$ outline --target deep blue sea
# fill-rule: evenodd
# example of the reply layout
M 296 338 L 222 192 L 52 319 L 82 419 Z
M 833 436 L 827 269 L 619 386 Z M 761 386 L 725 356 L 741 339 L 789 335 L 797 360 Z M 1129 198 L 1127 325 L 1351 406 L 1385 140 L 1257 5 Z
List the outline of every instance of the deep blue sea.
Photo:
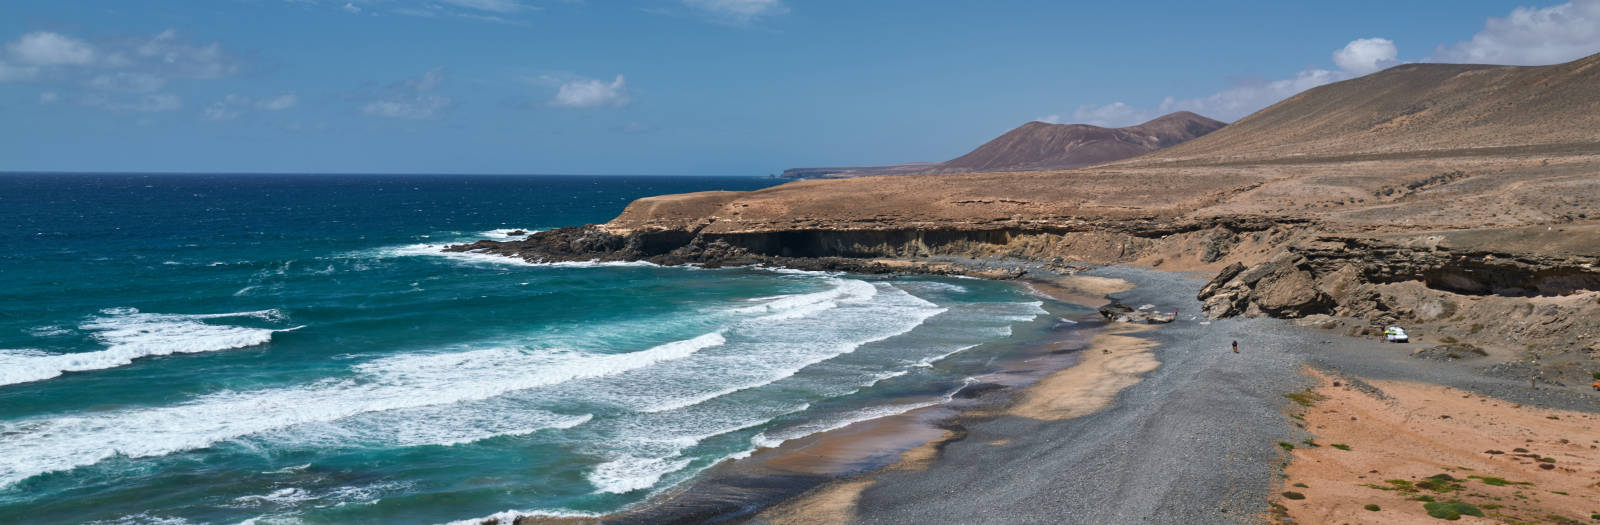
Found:
M 537 265 L 490 255 L 440 253 L 443 244 L 507 237 L 508 232 L 608 221 L 639 196 L 705 190 L 748 190 L 772 185 L 770 179 L 716 177 L 0 174 L 0 523 L 444 523 L 513 511 L 556 515 L 602 513 L 633 505 L 723 459 L 804 435 L 945 400 L 963 381 L 1073 307 L 1040 300 L 1008 284 L 971 279 L 877 277 L 753 268 L 714 269 L 590 263 Z

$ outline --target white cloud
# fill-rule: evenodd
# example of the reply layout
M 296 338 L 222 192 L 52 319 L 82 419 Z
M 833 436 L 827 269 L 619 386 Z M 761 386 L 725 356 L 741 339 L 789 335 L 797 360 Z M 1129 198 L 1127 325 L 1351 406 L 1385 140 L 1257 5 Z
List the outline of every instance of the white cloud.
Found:
M 467 8 L 500 13 L 515 13 L 525 8 L 521 3 L 515 0 L 438 0 L 444 3 Z
M 360 106 L 360 111 L 365 114 L 379 117 L 418 120 L 433 119 L 442 116 L 453 107 L 453 100 L 447 96 L 434 93 L 444 80 L 442 70 L 434 69 L 419 77 L 408 78 L 390 87 L 384 95 Z
M 1351 78 L 1350 73 L 1317 69 L 1307 69 L 1298 73 L 1292 78 L 1266 82 L 1241 83 L 1209 96 L 1201 98 L 1189 99 L 1165 98 L 1158 108 L 1159 115 L 1177 111 L 1190 111 L 1213 118 L 1229 121 L 1235 120 L 1277 102 L 1311 88 Z
M 406 100 L 381 100 L 371 102 L 361 107 L 362 112 L 368 115 L 393 118 L 420 120 L 436 118 L 451 107 L 452 103 L 451 98 L 437 95 L 422 95 Z
M 147 68 L 175 76 L 205 79 L 221 78 L 237 72 L 239 68 L 238 61 L 224 51 L 218 43 L 197 45 L 181 40 L 175 30 L 169 29 L 151 38 L 135 42 L 131 50 L 136 57 L 133 62 Z M 128 56 L 119 54 L 111 57 L 128 61 Z
M 25 81 L 33 79 L 38 73 L 38 67 L 30 66 L 16 66 L 8 64 L 4 62 L 0 62 L 0 83 Z
M 260 109 L 272 111 L 279 111 L 289 109 L 295 107 L 299 101 L 297 95 L 290 93 L 286 93 L 278 96 L 262 100 L 256 103 L 256 107 Z
M 1574 0 L 1568 3 L 1546 8 L 1519 7 L 1503 18 L 1488 18 L 1484 28 L 1470 39 L 1447 47 L 1442 45 L 1434 53 L 1434 60 L 1453 62 L 1522 65 L 1543 65 L 1565 62 L 1600 52 L 1600 0 Z
M 1078 123 L 1106 127 L 1116 127 L 1142 120 L 1147 111 L 1138 109 L 1121 102 L 1115 102 L 1104 106 L 1084 105 L 1076 109 L 1070 117 L 1054 114 L 1036 119 L 1040 121 L 1053 124 Z
M 292 93 L 286 93 L 277 96 L 258 100 L 242 95 L 230 94 L 207 107 L 203 112 L 205 118 L 212 120 L 229 120 L 237 118 L 243 115 L 251 109 L 256 109 L 268 111 L 281 111 L 295 107 L 298 103 L 298 96 Z
M 1189 111 L 1218 120 L 1232 121 L 1308 89 L 1354 77 L 1348 72 L 1318 69 L 1308 69 L 1298 73 L 1292 78 L 1273 81 L 1252 81 L 1242 82 L 1206 97 L 1182 99 L 1169 96 L 1156 106 L 1141 108 L 1118 102 L 1105 105 L 1083 105 L 1072 112 L 1071 122 L 1110 127 L 1118 127 L 1142 123 L 1166 114 L 1179 111 Z M 1050 115 L 1039 120 L 1059 124 L 1065 120 L 1059 115 Z
M 358 6 L 354 5 L 354 3 L 348 2 L 341 7 L 346 11 L 352 13 L 357 14 L 361 13 L 362 9 Z
M 94 76 L 88 83 L 91 88 L 108 91 L 135 92 L 141 93 L 159 91 L 166 85 L 166 79 L 152 74 L 139 72 L 117 72 Z
M 1352 41 L 1343 48 L 1333 53 L 1332 59 L 1341 69 L 1356 75 L 1363 75 L 1389 67 L 1397 63 L 1397 49 L 1393 41 L 1382 38 L 1365 38 Z
M 788 8 L 784 6 L 781 0 L 682 0 L 687 7 L 706 13 L 722 21 L 738 24 L 746 24 L 764 17 L 783 15 L 789 12 Z
M 52 104 L 59 100 L 59 95 L 55 92 L 51 91 L 41 92 L 38 99 L 40 104 Z
M 172 111 L 182 107 L 181 98 L 176 95 L 164 93 L 143 95 L 131 98 L 116 98 L 101 94 L 92 94 L 83 98 L 84 105 L 120 112 L 127 112 L 150 113 Z
M 576 108 L 621 107 L 630 103 L 624 76 L 619 74 L 614 81 L 608 83 L 602 80 L 592 79 L 576 79 L 561 84 L 555 97 L 550 101 L 550 105 L 559 107 Z
M 207 107 L 203 112 L 204 116 L 208 119 L 215 120 L 230 120 L 241 116 L 244 112 L 244 107 L 248 102 L 246 98 L 239 95 L 230 94 Z
M 52 32 L 41 31 L 23 35 L 18 41 L 8 44 L 7 48 L 11 55 L 20 62 L 42 66 L 69 65 L 81 66 L 91 64 L 96 60 L 97 50 L 86 42 Z

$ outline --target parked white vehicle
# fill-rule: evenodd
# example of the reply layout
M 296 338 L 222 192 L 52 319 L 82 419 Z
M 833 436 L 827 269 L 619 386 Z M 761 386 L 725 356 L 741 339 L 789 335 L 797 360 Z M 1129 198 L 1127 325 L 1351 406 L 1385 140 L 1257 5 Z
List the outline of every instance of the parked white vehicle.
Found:
M 1385 331 L 1385 338 L 1387 342 L 1398 343 L 1405 343 L 1409 342 L 1409 338 L 1403 328 L 1390 326 Z

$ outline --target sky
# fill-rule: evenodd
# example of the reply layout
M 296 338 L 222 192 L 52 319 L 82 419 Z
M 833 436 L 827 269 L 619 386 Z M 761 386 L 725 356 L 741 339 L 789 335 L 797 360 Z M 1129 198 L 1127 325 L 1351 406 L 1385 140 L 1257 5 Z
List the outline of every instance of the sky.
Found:
M 1536 65 L 1559 63 L 1600 52 L 1600 0 L 1521 2 L 1458 0 L 1443 2 L 1119 2 L 880 0 L 169 0 L 9 0 L 0 4 L 0 171 L 767 175 L 788 168 L 947 160 L 1029 120 L 1122 126 L 1183 109 L 1230 122 L 1302 90 L 1408 62 L 1458 62 Z

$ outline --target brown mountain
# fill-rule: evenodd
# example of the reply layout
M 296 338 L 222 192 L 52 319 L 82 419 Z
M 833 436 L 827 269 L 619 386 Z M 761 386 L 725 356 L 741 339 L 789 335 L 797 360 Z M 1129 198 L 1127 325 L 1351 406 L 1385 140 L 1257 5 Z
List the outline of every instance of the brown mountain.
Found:
M 1180 161 L 1192 163 L 1231 163 L 1363 155 L 1393 156 L 1466 150 L 1500 148 L 1553 147 L 1600 142 L 1600 54 L 1562 64 L 1538 67 L 1447 64 L 1412 64 L 1397 66 L 1371 75 L 1310 89 L 1237 121 L 1221 131 L 1150 156 L 1119 163 L 1126 165 L 1151 165 Z
M 1120 128 L 1107 128 L 1084 124 L 1052 124 L 1035 121 L 1016 128 L 958 158 L 943 163 L 917 163 L 893 165 L 822 168 L 799 168 L 786 170 L 782 176 L 786 178 L 845 178 L 867 176 L 1009 171 L 1055 170 L 1075 168 L 1130 158 L 1191 140 L 1221 128 L 1227 124 L 1186 111 L 1169 114 L 1139 125 Z
M 1021 126 L 981 146 L 967 154 L 939 165 L 928 172 L 938 173 L 1055 170 L 1076 168 L 1130 158 L 1191 140 L 1222 128 L 1227 124 L 1186 111 L 1169 114 L 1139 125 L 1119 128 L 1107 128 L 1083 124 L 1051 124 L 1035 121 Z

